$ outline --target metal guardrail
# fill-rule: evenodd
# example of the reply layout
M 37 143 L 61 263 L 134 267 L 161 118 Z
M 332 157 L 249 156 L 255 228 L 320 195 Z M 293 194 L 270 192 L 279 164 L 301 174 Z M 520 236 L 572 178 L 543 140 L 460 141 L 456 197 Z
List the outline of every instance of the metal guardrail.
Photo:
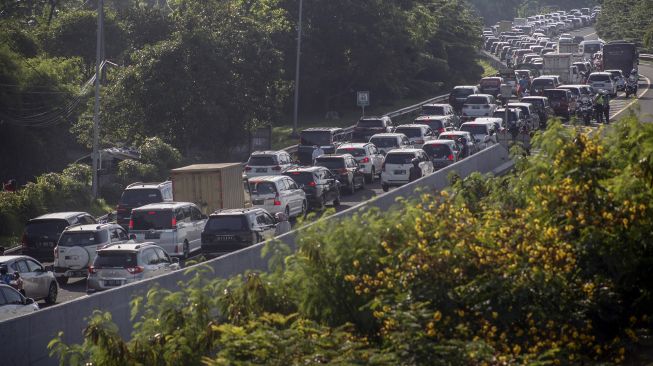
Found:
M 653 54 L 640 54 L 639 57 L 641 59 L 648 61 L 653 61 Z
M 385 114 L 383 115 L 392 118 L 411 113 L 420 109 L 422 105 L 431 103 L 435 103 L 444 101 L 448 100 L 449 94 L 445 94 L 431 98 L 413 105 L 394 111 Z M 291 145 L 282 149 L 290 153 L 294 153 L 297 151 L 298 145 Z M 352 133 L 355 125 L 343 128 L 346 134 Z

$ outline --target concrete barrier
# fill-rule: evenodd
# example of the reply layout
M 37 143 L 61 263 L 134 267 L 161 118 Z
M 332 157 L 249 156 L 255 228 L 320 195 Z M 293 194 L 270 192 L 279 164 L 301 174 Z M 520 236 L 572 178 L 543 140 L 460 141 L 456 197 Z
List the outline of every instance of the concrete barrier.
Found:
M 47 346 L 60 330 L 64 332 L 64 342 L 69 344 L 83 342 L 82 332 L 87 324 L 86 318 L 96 310 L 109 311 L 112 315 L 113 321 L 117 324 L 123 337 L 129 338 L 133 327 L 130 317 L 130 301 L 136 296 L 145 295 L 150 288 L 157 286 L 174 291 L 190 278 L 184 269 L 173 273 L 88 296 L 82 297 L 66 303 L 50 307 L 31 314 L 0 322 L 0 352 L 2 365 L 30 365 L 41 366 L 58 365 L 58 360 L 49 357 Z M 375 207 L 386 210 L 395 205 L 397 196 L 410 197 L 416 189 L 438 191 L 448 186 L 448 173 L 455 172 L 463 178 L 474 172 L 502 174 L 512 168 L 512 163 L 505 148 L 500 145 L 495 145 L 470 157 L 423 178 L 331 216 L 323 219 L 334 221 L 348 217 L 368 208 Z M 217 277 L 225 278 L 242 273 L 247 270 L 267 270 L 267 259 L 260 256 L 264 244 L 258 244 L 200 264 L 210 266 Z M 296 236 L 301 229 L 280 236 L 276 238 L 294 249 Z

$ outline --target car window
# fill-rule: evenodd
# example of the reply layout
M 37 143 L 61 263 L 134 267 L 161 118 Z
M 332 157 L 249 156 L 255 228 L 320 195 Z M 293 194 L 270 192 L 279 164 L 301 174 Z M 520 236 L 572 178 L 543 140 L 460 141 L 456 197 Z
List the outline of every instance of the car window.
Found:
M 42 266 L 30 259 L 26 260 L 25 261 L 29 269 L 29 272 L 34 272 L 42 270 Z
M 25 273 L 29 272 L 29 269 L 25 261 L 24 260 L 20 260 L 15 263 L 15 266 L 18 267 L 13 269 L 17 270 L 20 273 Z
M 159 263 L 171 263 L 171 261 L 168 255 L 160 248 L 153 248 L 159 258 Z
M 275 221 L 273 217 L 268 213 L 265 213 L 263 214 L 265 222 L 270 225 L 274 225 L 275 223 Z
M 299 188 L 295 182 L 293 180 L 289 179 L 290 180 L 286 180 L 286 184 L 288 185 L 289 189 L 299 189 Z
M 4 288 L 0 288 L 2 291 L 6 300 L 6 304 L 23 304 L 23 300 L 21 296 L 17 291 L 13 291 L 12 289 L 6 288 L 2 287 Z
M 171 210 L 133 210 L 131 216 L 131 220 L 133 227 L 129 230 L 148 230 L 153 229 L 157 230 L 166 229 L 171 229 L 173 218 L 178 221 Z
M 159 263 L 159 259 L 156 253 L 153 249 L 147 249 L 142 253 L 143 263 L 146 264 L 151 265 Z
M 161 192 L 157 189 L 128 189 L 123 192 L 118 204 L 125 205 L 134 206 L 136 207 L 151 203 L 161 202 L 163 199 Z
M 78 231 L 70 230 L 63 233 L 59 239 L 58 244 L 59 246 L 66 247 L 83 246 L 96 245 L 107 242 L 109 237 L 109 234 L 107 230 L 102 230 L 90 232 L 91 231 Z
M 256 216 L 256 220 L 257 224 L 262 225 L 266 225 L 265 219 L 263 214 L 259 214 Z
M 109 232 L 111 232 L 110 238 L 113 240 L 118 240 L 119 238 L 119 236 L 116 229 L 113 229 Z
M 119 240 L 129 240 L 128 235 L 125 230 L 121 228 L 118 228 L 116 229 L 118 233 Z
M 197 207 L 191 206 L 191 217 L 193 221 L 197 221 L 202 219 L 202 214 L 200 210 Z

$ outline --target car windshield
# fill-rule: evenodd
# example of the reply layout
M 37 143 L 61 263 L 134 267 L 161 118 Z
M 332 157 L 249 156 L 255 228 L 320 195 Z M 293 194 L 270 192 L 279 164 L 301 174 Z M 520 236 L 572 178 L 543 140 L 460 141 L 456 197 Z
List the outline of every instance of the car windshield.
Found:
M 26 234 L 30 236 L 50 235 L 57 234 L 61 233 L 68 226 L 68 222 L 66 220 L 58 219 L 52 220 L 40 220 L 29 222 L 26 227 Z
M 205 231 L 211 230 L 212 231 L 239 231 L 248 229 L 246 217 L 243 215 L 221 215 L 217 216 L 210 217 L 205 226 Z
M 261 181 L 250 181 L 250 191 L 255 194 L 276 194 L 277 192 L 276 186 L 273 182 Z
M 327 158 L 321 157 L 323 158 L 317 158 L 315 164 L 317 166 L 321 166 L 325 167 L 329 169 L 335 169 L 344 168 L 345 166 L 344 159 L 340 158 Z
M 381 120 L 359 120 L 357 124 L 357 127 L 368 128 L 380 128 L 384 127 L 383 121 Z
M 292 172 L 287 172 L 283 174 L 291 178 L 299 185 L 306 185 L 314 181 L 314 178 L 313 173 L 309 172 L 303 172 L 296 171 Z
M 398 138 L 392 137 L 375 137 L 377 138 L 373 138 L 369 141 L 372 143 L 377 147 L 385 148 L 388 147 L 394 147 L 398 146 L 397 139 Z
M 480 85 L 483 86 L 499 86 L 501 83 L 502 82 L 498 79 L 484 79 L 480 81 Z
M 553 80 L 549 79 L 537 79 L 532 82 L 532 87 L 535 88 L 542 89 L 551 87 L 551 89 L 554 85 Z
M 249 159 L 247 164 L 251 166 L 270 166 L 275 165 L 277 164 L 276 160 L 274 156 L 267 156 L 263 155 L 261 156 L 251 156 Z
M 300 145 L 306 145 L 313 146 L 315 145 L 320 146 L 324 146 L 331 145 L 332 141 L 331 140 L 331 133 L 326 131 L 302 131 L 300 137 Z
M 471 96 L 466 99 L 465 104 L 488 104 L 488 102 L 487 98 L 479 96 Z
M 396 133 L 401 133 L 405 135 L 410 138 L 417 138 L 422 136 L 422 132 L 420 128 L 414 128 L 400 127 L 396 129 L 395 130 Z
M 94 261 L 93 266 L 96 268 L 129 268 L 133 267 L 137 265 L 137 258 L 136 253 L 132 252 L 120 251 L 114 251 L 102 250 L 97 252 L 97 255 Z
M 131 220 L 133 225 L 130 230 L 148 230 L 155 229 L 153 230 L 171 229 L 173 216 L 171 210 L 157 210 L 133 210 L 131 216 Z
M 589 82 L 609 82 L 610 80 L 610 76 L 607 74 L 590 74 L 589 78 L 588 79 Z
M 445 114 L 445 110 L 443 106 L 429 105 L 423 105 L 421 108 L 421 114 L 426 115 L 443 115 Z
M 58 246 L 66 247 L 83 246 L 96 245 L 108 242 L 108 230 L 101 230 L 99 231 L 68 231 L 63 233 L 60 238 L 58 242 Z
M 545 91 L 545 95 L 549 98 L 549 100 L 555 101 L 559 101 L 565 99 L 567 95 L 566 91 L 560 90 L 561 91 L 551 90 L 547 90 L 549 91 Z
M 494 118 L 500 118 L 504 120 L 505 120 L 505 111 L 495 111 L 493 115 Z M 516 112 L 508 110 L 508 120 L 511 121 L 515 121 L 517 118 Z
M 461 131 L 465 131 L 470 133 L 474 135 L 485 134 L 487 134 L 487 130 L 485 125 L 464 125 L 460 127 Z
M 621 72 L 617 71 L 611 71 L 611 75 L 614 76 L 612 77 L 618 79 L 622 77 Z
M 457 88 L 459 89 L 454 89 L 452 93 L 454 97 L 459 98 L 465 98 L 473 93 L 474 90 L 470 88 Z
M 387 155 L 384 162 L 387 164 L 411 164 L 412 158 L 413 160 L 416 156 L 412 153 L 391 153 Z
M 336 150 L 337 155 L 338 154 L 350 154 L 355 157 L 362 157 L 366 155 L 366 152 L 364 148 L 354 148 L 346 147 L 344 148 L 340 148 Z
M 423 150 L 432 158 L 446 158 L 450 155 L 451 151 L 448 145 L 442 144 L 428 144 L 423 146 Z
M 129 189 L 124 191 L 119 202 L 120 204 L 138 207 L 151 203 L 155 203 L 163 201 L 161 193 L 158 189 Z
M 444 125 L 442 120 L 434 119 L 430 119 L 426 120 L 418 120 L 413 123 L 420 124 L 421 124 L 429 126 L 432 130 L 437 131 L 444 128 Z

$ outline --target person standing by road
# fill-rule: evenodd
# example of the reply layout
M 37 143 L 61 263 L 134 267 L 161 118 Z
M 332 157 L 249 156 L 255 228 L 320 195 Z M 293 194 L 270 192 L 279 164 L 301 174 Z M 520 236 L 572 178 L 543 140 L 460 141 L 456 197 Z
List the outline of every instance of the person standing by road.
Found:
M 603 96 L 603 110 L 604 120 L 605 124 L 609 124 L 610 106 L 610 96 L 606 91 Z
M 314 166 L 316 158 L 324 154 L 324 150 L 319 146 L 318 145 L 314 145 L 314 147 L 312 155 L 312 162 Z
M 601 124 L 602 123 L 603 113 L 603 104 L 604 102 L 603 95 L 602 91 L 599 91 L 596 96 L 594 102 L 595 115 L 597 122 L 597 123 Z
M 413 158 L 411 161 L 413 165 L 410 169 L 409 172 L 409 182 L 412 182 L 422 177 L 422 171 L 420 167 L 419 166 L 419 161 L 417 158 Z

